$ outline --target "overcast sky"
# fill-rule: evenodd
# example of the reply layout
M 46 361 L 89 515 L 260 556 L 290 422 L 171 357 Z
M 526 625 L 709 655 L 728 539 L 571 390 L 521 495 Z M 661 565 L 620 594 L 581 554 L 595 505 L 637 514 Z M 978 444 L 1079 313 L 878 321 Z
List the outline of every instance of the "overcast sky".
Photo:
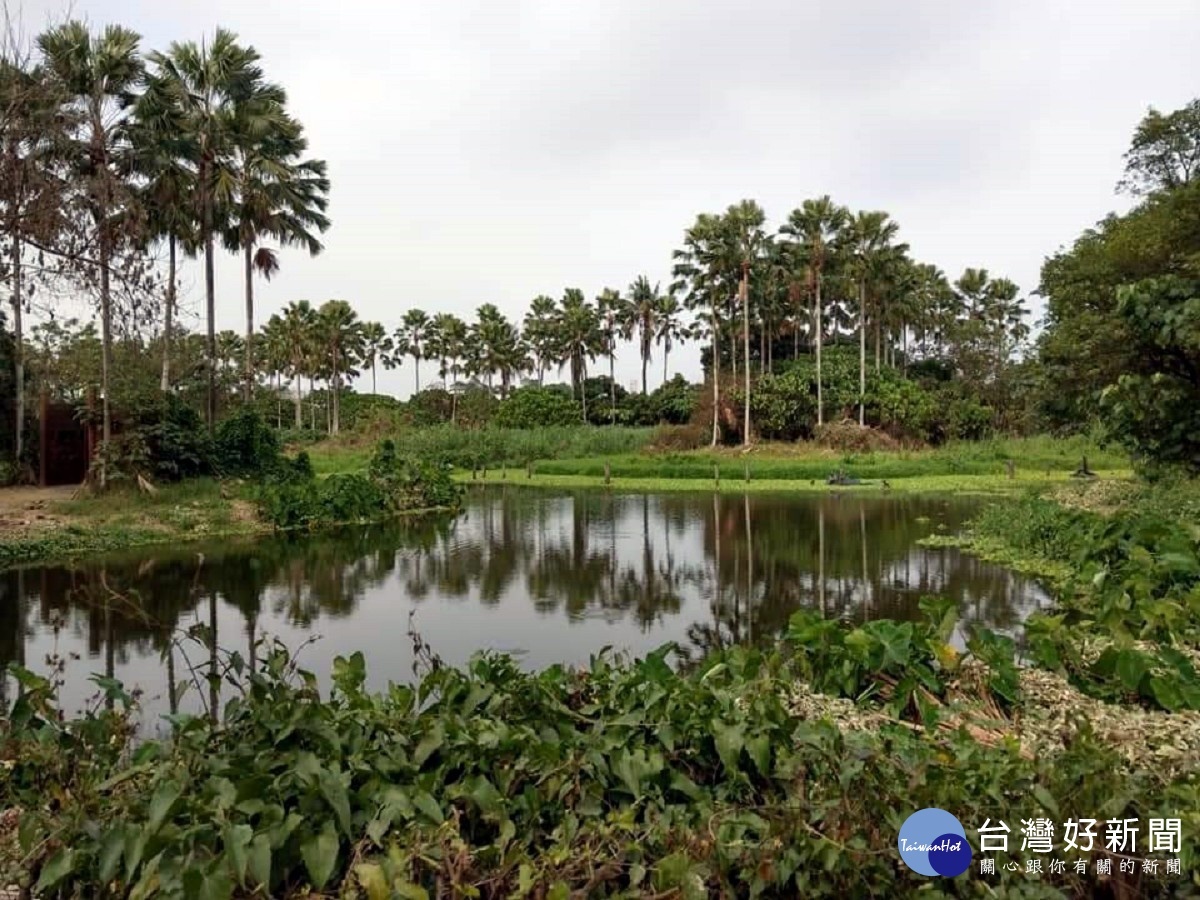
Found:
M 268 76 L 286 86 L 292 109 L 307 127 L 312 153 L 330 163 L 332 226 L 322 256 L 285 252 L 281 273 L 258 289 L 258 322 L 294 299 L 345 298 L 365 317 L 395 327 L 403 310 L 452 311 L 466 318 L 487 301 L 519 320 L 532 296 L 577 286 L 593 297 L 605 286 L 625 287 L 639 273 L 667 282 L 672 251 L 695 216 L 750 196 L 764 205 L 773 228 L 803 199 L 826 193 L 849 207 L 890 211 L 915 256 L 955 276 L 968 264 L 1010 277 L 1032 293 L 1042 258 L 1125 200 L 1112 192 L 1131 131 L 1148 106 L 1174 110 L 1200 92 L 1200 8 L 1195 0 L 1112 0 L 1091 4 L 1058 0 L 947 0 L 943 2 L 746 0 L 736 3 L 673 0 L 408 2 L 268 0 L 75 0 L 70 9 L 97 25 L 117 21 L 142 33 L 145 50 L 163 48 L 173 39 L 198 39 L 222 24 L 261 51 Z M 238 260 L 218 258 L 218 328 L 244 328 Z M 202 271 L 190 263 L 183 274 L 185 321 L 195 328 L 202 299 Z M 65 9 L 61 2 L 18 0 L 28 29 Z M 412 363 L 380 377 L 380 389 L 407 395 L 413 378 Z M 692 346 L 672 355 L 672 369 L 698 377 L 698 350 Z M 627 385 L 638 377 L 637 353 L 627 347 L 618 359 L 618 378 Z M 662 377 L 656 352 L 652 386 Z

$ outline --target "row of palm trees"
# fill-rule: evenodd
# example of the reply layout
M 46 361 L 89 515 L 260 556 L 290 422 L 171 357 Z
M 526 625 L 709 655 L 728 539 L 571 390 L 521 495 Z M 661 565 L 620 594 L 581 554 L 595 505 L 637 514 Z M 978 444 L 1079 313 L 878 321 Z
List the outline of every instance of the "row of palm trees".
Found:
M 244 393 L 249 398 L 255 379 L 254 275 L 270 278 L 279 267 L 278 246 L 297 245 L 316 255 L 322 248 L 319 236 L 328 228 L 326 164 L 308 157 L 303 126 L 288 113 L 286 91 L 265 78 L 259 54 L 223 28 L 200 42 L 174 42 L 166 51 L 141 54 L 139 35 L 115 24 L 97 31 L 73 20 L 43 32 L 26 55 L 9 48 L 0 57 L 0 157 L 5 158 L 4 184 L 0 186 L 0 234 L 5 240 L 17 347 L 22 347 L 21 314 L 30 299 L 22 277 L 32 254 L 55 261 L 54 274 L 69 273 L 98 299 L 102 346 L 101 390 L 104 440 L 110 437 L 109 381 L 115 298 L 155 289 L 146 274 L 155 268 L 151 254 L 165 246 L 167 270 L 161 308 L 163 334 L 162 388 L 170 388 L 178 254 L 204 257 L 207 391 L 205 408 L 210 427 L 216 417 L 215 259 L 218 245 L 241 256 L 245 282 Z M 24 419 L 23 394 L 18 384 L 18 435 Z M 34 270 L 45 275 L 52 267 L 39 264 Z M 18 350 L 18 383 L 24 377 Z
M 826 418 L 822 386 L 822 348 L 828 341 L 857 332 L 860 364 L 858 416 L 864 422 L 868 340 L 874 343 L 874 368 L 889 365 L 904 369 L 912 357 L 938 356 L 968 381 L 977 384 L 998 380 L 1029 331 L 1018 287 L 1007 279 L 992 279 L 984 269 L 968 269 L 953 285 L 937 267 L 912 260 L 907 244 L 897 241 L 898 226 L 885 211 L 852 212 L 825 196 L 802 202 L 774 234 L 766 230 L 766 215 L 754 200 L 743 200 L 720 214 L 701 214 L 685 233 L 683 246 L 674 253 L 672 292 L 682 295 L 685 306 L 697 312 L 699 333 L 711 339 L 710 378 L 713 394 L 712 443 L 720 440 L 721 370 L 726 358 L 735 385 L 742 370 L 743 442 L 752 440 L 751 415 L 752 370 L 770 372 L 777 352 L 784 356 L 812 352 L 815 362 L 818 425 Z
M 590 363 L 602 356 L 608 358 L 610 383 L 615 391 L 615 357 L 619 340 L 635 340 L 641 356 L 643 393 L 648 389 L 647 369 L 654 346 L 662 346 L 664 382 L 668 376 L 670 351 L 693 334 L 678 300 L 641 275 L 623 295 L 608 288 L 592 303 L 579 289 L 568 288 L 558 302 L 544 295 L 535 298 L 520 327 L 492 304 L 481 305 L 471 323 L 449 312 L 431 315 L 417 308 L 405 312 L 392 333 L 380 323 L 360 320 L 348 302 L 333 299 L 318 308 L 307 301 L 293 302 L 265 323 L 259 356 L 259 372 L 292 383 L 297 428 L 302 425 L 302 390 L 306 379 L 311 389 L 318 379 L 329 384 L 331 396 L 331 431 L 339 430 L 339 395 L 348 378 L 369 370 L 373 394 L 377 392 L 377 368 L 394 369 L 410 358 L 413 362 L 415 392 L 422 391 L 421 361 L 437 363 L 437 375 L 452 394 L 451 417 L 455 418 L 460 377 L 470 379 L 504 396 L 526 376 L 534 376 L 540 386 L 551 368 L 568 369 L 573 393 L 581 400 L 586 421 L 586 397 L 583 388 Z M 229 339 L 218 337 L 220 356 L 228 358 Z

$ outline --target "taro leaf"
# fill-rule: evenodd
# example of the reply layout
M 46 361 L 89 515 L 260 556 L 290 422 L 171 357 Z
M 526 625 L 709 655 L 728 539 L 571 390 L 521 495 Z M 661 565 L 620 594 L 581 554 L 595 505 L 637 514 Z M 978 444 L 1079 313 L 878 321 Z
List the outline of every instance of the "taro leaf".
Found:
M 321 793 L 333 810 L 337 818 L 338 824 L 345 835 L 350 836 L 351 820 L 350 805 L 346 788 L 338 774 L 323 769 L 319 775 L 318 786 Z
M 175 781 L 166 781 L 159 784 L 150 800 L 149 815 L 146 830 L 149 835 L 155 834 L 163 823 L 183 791 Z
M 570 896 L 570 889 L 567 883 L 562 881 L 558 881 L 551 887 L 546 896 L 547 900 L 569 900 Z
M 108 832 L 102 841 L 99 856 L 98 880 L 103 883 L 109 883 L 115 876 L 125 848 L 125 834 L 123 828 L 119 827 Z
M 74 868 L 75 860 L 75 854 L 73 850 L 64 848 L 59 850 L 43 867 L 35 889 L 35 893 L 44 893 L 56 885 L 69 875 Z
M 245 824 L 231 826 L 226 826 L 223 838 L 227 856 L 236 880 L 240 886 L 244 884 L 248 865 L 248 849 L 253 836 L 252 826 Z
M 444 732 L 442 727 L 439 723 L 434 725 L 417 746 L 413 754 L 413 761 L 418 767 L 422 766 L 431 755 L 440 748 L 444 740 Z
M 731 773 L 739 771 L 739 757 L 744 744 L 744 739 L 741 730 L 736 727 L 729 726 L 714 721 L 713 730 L 717 751 L 724 767 Z
M 1152 676 L 1149 680 L 1149 688 L 1154 700 L 1163 708 L 1172 713 L 1183 707 L 1184 699 L 1179 687 L 1174 682 L 1160 676 Z
M 1143 654 L 1135 650 L 1126 649 L 1119 652 L 1116 659 L 1116 671 L 1124 687 L 1130 691 L 1136 691 L 1149 668 Z
M 268 835 L 261 833 L 254 836 L 248 849 L 247 860 L 248 872 L 257 884 L 269 890 L 271 878 L 271 843 Z
M 413 803 L 416 808 L 436 824 L 441 824 L 444 819 L 444 815 L 440 807 L 434 798 L 427 792 L 423 791 L 419 791 L 413 799 Z
M 746 749 L 759 774 L 764 777 L 770 777 L 771 762 L 770 743 L 768 738 L 762 735 L 748 739 L 745 743 Z
M 478 775 L 475 779 L 468 793 L 471 799 L 486 816 L 495 816 L 502 811 L 503 798 L 486 776 Z
M 327 884 L 335 869 L 339 850 L 339 840 L 332 821 L 326 820 L 320 832 L 311 836 L 301 844 L 301 855 L 313 887 L 320 890 Z

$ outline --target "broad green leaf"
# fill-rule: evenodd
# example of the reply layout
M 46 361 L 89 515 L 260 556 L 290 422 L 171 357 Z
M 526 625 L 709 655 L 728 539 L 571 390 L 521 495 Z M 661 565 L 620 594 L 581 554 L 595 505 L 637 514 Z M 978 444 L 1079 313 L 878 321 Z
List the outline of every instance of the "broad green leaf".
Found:
M 346 788 L 338 774 L 323 769 L 318 777 L 318 786 L 321 793 L 334 811 L 339 827 L 346 836 L 350 836 L 351 822 L 351 815 L 349 799 Z
M 420 741 L 413 754 L 413 761 L 418 767 L 422 766 L 429 757 L 441 747 L 444 741 L 444 731 L 441 724 L 437 722 Z
M 239 885 L 244 884 L 248 865 L 248 853 L 250 842 L 254 836 L 252 826 L 245 824 L 226 826 L 224 837 L 225 850 L 236 881 Z
M 102 842 L 99 857 L 98 878 L 103 883 L 109 883 L 115 876 L 125 849 L 125 834 L 123 828 L 115 828 L 106 834 Z
M 323 825 L 321 831 L 311 836 L 301 844 L 301 855 L 313 887 L 320 891 L 327 884 L 335 869 L 339 850 L 339 841 L 333 822 L 327 819 Z
M 166 781 L 159 784 L 151 798 L 147 826 L 147 832 L 151 835 L 155 834 L 164 822 L 182 792 L 181 788 L 175 781 Z
M 419 791 L 413 799 L 414 806 L 427 817 L 436 824 L 441 824 L 444 819 L 444 815 L 440 807 L 436 801 L 428 792 Z
M 719 722 L 714 722 L 713 733 L 718 754 L 724 766 L 730 774 L 739 771 L 739 756 L 744 744 L 742 732 L 737 727 L 725 725 Z
M 63 848 L 56 852 L 45 865 L 42 869 L 39 879 L 35 888 L 35 893 L 45 892 L 57 885 L 72 872 L 75 864 L 75 852 L 71 849 Z
M 260 833 L 254 836 L 248 850 L 247 868 L 249 874 L 256 884 L 269 889 L 271 881 L 271 843 L 268 835 Z

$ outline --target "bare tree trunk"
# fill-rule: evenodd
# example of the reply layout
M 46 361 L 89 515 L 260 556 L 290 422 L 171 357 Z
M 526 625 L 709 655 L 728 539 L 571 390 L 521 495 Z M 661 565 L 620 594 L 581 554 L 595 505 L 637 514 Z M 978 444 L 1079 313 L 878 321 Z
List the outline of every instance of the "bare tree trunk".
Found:
M 11 253 L 13 327 L 14 331 L 15 409 L 15 456 L 18 467 L 22 464 L 24 446 L 25 400 L 24 379 L 25 371 L 24 366 L 22 290 L 22 241 L 19 220 L 13 227 Z
M 338 366 L 338 355 L 335 351 L 333 355 L 333 376 L 331 382 L 331 391 L 332 395 L 331 404 L 332 416 L 331 433 L 335 435 L 339 434 L 340 428 L 340 374 Z
M 294 378 L 295 426 L 298 430 L 302 428 L 302 379 L 298 364 L 296 364 Z
M 253 272 L 252 249 L 250 243 L 246 242 L 244 246 L 244 264 L 246 323 L 244 374 L 245 381 L 243 391 L 244 403 L 249 404 L 253 397 L 254 373 L 253 341 L 254 333 Z
M 859 426 L 865 426 L 865 377 L 866 355 L 866 292 L 865 281 L 860 279 L 859 288 L 859 305 L 860 367 L 859 390 Z
M 716 447 L 719 442 L 720 435 L 719 422 L 719 408 L 720 404 L 719 387 L 719 325 L 714 308 L 713 327 L 712 379 L 713 385 L 713 422 L 711 446 Z
M 102 439 L 104 450 L 101 459 L 99 482 L 102 489 L 106 486 L 106 470 L 105 461 L 111 438 L 111 409 L 109 376 L 111 365 L 111 303 L 109 261 L 109 245 L 107 215 L 107 208 L 103 211 L 100 232 L 100 259 L 102 342 L 101 363 L 102 399 Z
M 749 267 L 747 263 L 743 263 L 740 290 L 742 297 L 744 361 L 744 385 L 745 389 L 743 425 L 743 447 L 749 447 L 751 442 L 751 411 L 751 377 L 750 354 L 749 301 L 748 285 Z
M 170 365 L 172 345 L 173 317 L 176 298 L 177 258 L 176 260 L 177 248 L 176 239 L 173 234 L 168 236 L 168 247 L 169 251 L 168 266 L 168 281 L 164 317 L 162 370 L 160 388 L 163 393 L 170 391 Z
M 877 310 L 874 323 L 875 329 L 875 370 L 877 374 L 880 372 L 881 360 L 881 310 Z
M 610 368 L 610 424 L 615 425 L 616 406 L 615 363 L 615 354 L 613 347 L 610 342 L 609 354 Z M 643 363 L 643 384 L 645 384 L 644 365 Z
M 820 272 L 817 272 L 815 280 L 814 303 L 814 334 L 816 357 L 817 405 L 817 421 L 818 427 L 824 423 L 823 410 L 822 357 L 823 330 L 822 321 L 821 278 Z
M 217 412 L 216 358 L 215 313 L 215 286 L 213 228 L 213 211 L 208 182 L 209 174 L 209 165 L 202 156 L 199 173 L 200 193 L 203 220 L 204 244 L 205 295 L 207 328 L 205 351 L 207 376 L 206 418 L 210 433 L 215 427 Z
M 372 394 L 377 395 L 376 372 L 377 368 L 375 355 L 372 355 L 371 369 L 372 375 Z

